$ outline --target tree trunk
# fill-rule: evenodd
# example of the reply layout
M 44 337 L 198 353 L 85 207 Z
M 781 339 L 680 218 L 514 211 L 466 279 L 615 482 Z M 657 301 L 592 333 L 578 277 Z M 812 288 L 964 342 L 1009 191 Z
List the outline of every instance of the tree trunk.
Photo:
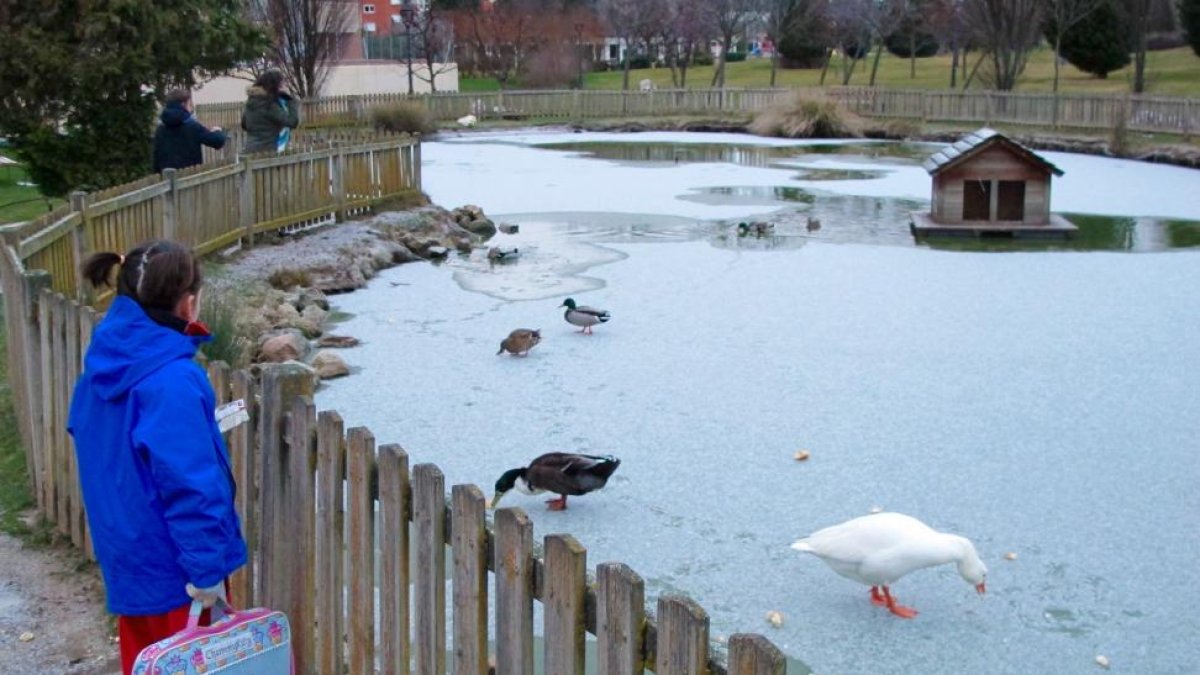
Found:
M 778 63 L 778 51 L 773 50 L 771 58 L 770 85 L 773 89 L 776 85 L 776 78 Z
M 916 48 L 916 39 L 915 30 L 910 32 L 909 38 L 910 56 L 910 79 L 915 79 L 915 70 L 916 56 L 915 52 Z
M 832 57 L 832 50 L 827 48 L 825 51 L 825 58 L 821 73 L 819 85 L 824 86 L 825 85 L 826 77 Z
M 950 89 L 955 89 L 957 84 L 957 76 L 959 56 L 959 50 L 956 43 L 952 45 L 952 58 L 950 80 Z
M 1059 90 L 1060 72 L 1059 55 L 1061 47 L 1062 32 L 1060 29 L 1055 35 L 1052 57 L 1054 66 L 1053 73 L 1053 86 L 1052 91 L 1056 94 Z
M 869 80 L 869 87 L 875 87 L 877 73 L 883 49 L 883 42 L 881 39 L 877 46 Z
M 624 38 L 621 38 L 621 42 L 625 46 L 623 62 L 623 77 L 622 90 L 629 90 L 629 82 L 631 62 L 630 53 L 627 42 Z
M 681 63 L 680 68 L 680 82 L 679 89 L 686 89 L 686 80 L 688 65 L 689 65 L 686 61 Z
M 1135 74 L 1133 86 L 1133 93 L 1138 94 L 1145 93 L 1146 41 L 1145 31 L 1141 31 L 1137 38 L 1137 44 L 1135 52 Z

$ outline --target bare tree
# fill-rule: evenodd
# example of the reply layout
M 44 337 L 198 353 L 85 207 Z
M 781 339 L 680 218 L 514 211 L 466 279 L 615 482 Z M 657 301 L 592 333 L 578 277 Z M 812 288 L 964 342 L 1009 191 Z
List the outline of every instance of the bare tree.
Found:
M 406 45 L 406 49 L 412 49 L 426 68 L 415 71 L 414 75 L 429 84 L 430 92 L 436 92 L 436 81 L 438 76 L 452 70 L 457 67 L 453 60 L 454 30 L 453 23 L 444 11 L 431 6 L 424 11 L 416 14 L 412 29 L 413 45 Z
M 1059 54 L 1063 38 L 1066 33 L 1095 10 L 1103 0 L 1047 0 L 1046 17 L 1050 22 L 1053 44 L 1053 56 L 1054 68 L 1053 91 L 1057 92 L 1059 88 L 1060 73 Z
M 870 28 L 872 38 L 875 43 L 875 55 L 869 80 L 869 86 L 874 87 L 879 64 L 886 38 L 897 29 L 910 10 L 910 0 L 874 0 L 867 4 L 864 19 Z
M 967 33 L 964 5 L 964 0 L 933 0 L 929 7 L 926 22 L 930 29 L 938 38 L 940 43 L 949 47 L 952 56 L 949 88 L 953 89 L 957 87 L 958 72 L 960 59 L 965 66 L 966 61 Z
M 271 34 L 270 57 L 283 72 L 292 93 L 302 98 L 318 96 L 332 64 L 338 57 L 344 41 L 351 32 L 359 8 L 357 3 L 338 0 L 258 0 L 255 4 Z
M 667 62 L 671 69 L 673 83 L 680 88 L 686 88 L 687 72 L 698 49 L 706 45 L 711 33 L 707 21 L 707 15 L 703 10 L 702 4 L 704 0 L 668 0 L 667 5 L 668 11 L 667 18 L 662 26 L 659 36 L 666 50 Z
M 869 52 L 874 29 L 869 17 L 875 0 L 840 0 L 830 4 L 830 9 L 827 15 L 830 41 L 842 54 L 841 64 L 842 86 L 849 84 L 858 61 L 863 59 Z M 822 73 L 822 83 L 825 77 Z
M 1042 24 L 1042 11 L 1045 0 L 967 0 L 964 14 L 971 35 L 983 51 L 981 58 L 987 60 L 989 68 L 986 72 L 992 86 L 997 90 L 1008 91 L 1012 90 L 1027 64 L 1029 53 L 1037 42 Z
M 824 0 L 765 0 L 765 26 L 767 36 L 774 45 L 771 58 L 770 86 L 775 87 L 779 58 L 779 44 L 789 34 L 795 31 L 803 30 L 812 22 L 820 19 L 826 7 Z
M 720 37 L 721 43 L 721 52 L 715 69 L 711 86 L 724 88 L 725 84 L 727 57 L 732 48 L 734 37 L 743 32 L 748 22 L 754 18 L 761 8 L 762 0 L 706 0 L 703 6 L 707 9 L 710 23 Z
M 1147 44 L 1147 36 L 1150 31 L 1153 11 L 1156 5 L 1155 0 L 1119 0 L 1116 4 L 1129 31 L 1130 39 L 1129 43 L 1132 48 L 1134 57 L 1134 79 L 1132 87 L 1133 93 L 1138 94 L 1145 92 L 1146 80 L 1145 75 Z
M 537 43 L 536 14 L 538 10 L 532 3 L 519 1 L 495 3 L 486 9 L 479 7 L 455 12 L 455 35 L 458 36 L 460 49 L 465 46 L 470 52 L 469 61 L 474 71 L 498 79 L 502 88 L 507 86 L 512 78 L 520 71 L 524 57 Z
M 602 15 L 609 26 L 611 37 L 617 37 L 624 49 L 622 90 L 629 90 L 629 76 L 634 34 L 639 29 L 640 0 L 601 0 L 600 9 Z

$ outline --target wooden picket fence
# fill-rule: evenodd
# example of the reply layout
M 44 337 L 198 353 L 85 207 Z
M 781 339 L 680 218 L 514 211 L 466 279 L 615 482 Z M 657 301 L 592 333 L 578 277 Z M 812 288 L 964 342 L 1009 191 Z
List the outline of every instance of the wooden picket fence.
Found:
M 401 94 L 326 97 L 304 101 L 302 115 L 306 123 L 328 125 L 361 125 L 369 122 L 371 110 L 409 100 L 424 104 L 435 119 L 446 121 L 474 114 L 478 119 L 577 119 L 667 115 L 700 115 L 756 112 L 795 93 L 837 99 L 853 112 L 870 117 L 906 119 L 924 122 L 1025 125 L 1086 130 L 1109 130 L 1123 120 L 1129 130 L 1190 135 L 1200 131 L 1200 100 L 1182 97 L 943 90 L 913 90 L 867 87 L 827 87 L 788 89 L 658 89 L 647 91 L 593 90 L 507 91 L 458 93 L 438 93 L 411 97 Z M 197 106 L 197 116 L 207 124 L 235 128 L 240 120 L 242 104 L 209 104 Z
M 787 668 L 785 656 L 762 635 L 734 634 L 724 646 L 713 642 L 706 610 L 684 595 L 666 594 L 647 610 L 643 579 L 623 563 L 603 563 L 589 571 L 586 548 L 568 534 L 551 534 L 535 546 L 532 520 L 519 508 L 499 509 L 489 523 L 483 491 L 472 485 L 457 485 L 447 494 L 442 472 L 434 464 L 411 464 L 399 445 L 378 445 L 368 428 L 345 429 L 337 411 L 316 412 L 312 371 L 298 364 L 264 366 L 260 378 L 217 362 L 206 366 L 219 401 L 244 400 L 251 420 L 226 434 L 250 561 L 230 579 L 235 604 L 263 605 L 285 610 L 293 626 L 297 674 L 387 673 L 525 675 L 535 673 L 535 602 L 541 602 L 542 672 L 561 675 L 584 674 L 587 633 L 594 636 L 599 673 L 783 675 Z M 246 159 L 139 182 L 95 195 L 75 195 L 71 206 L 36 222 L 0 228 L 0 281 L 4 294 L 10 381 L 38 513 L 91 558 L 93 553 L 80 491 L 73 442 L 65 428 L 70 402 L 98 316 L 74 271 L 92 250 L 123 250 L 141 239 L 174 235 L 202 252 L 265 231 L 370 204 L 399 190 L 419 188 L 419 146 L 404 138 L 350 147 L 336 146 L 276 157 Z M 302 186 L 329 198 L 297 194 Z M 229 227 L 204 229 L 210 219 Z M 214 193 L 185 194 L 211 185 Z

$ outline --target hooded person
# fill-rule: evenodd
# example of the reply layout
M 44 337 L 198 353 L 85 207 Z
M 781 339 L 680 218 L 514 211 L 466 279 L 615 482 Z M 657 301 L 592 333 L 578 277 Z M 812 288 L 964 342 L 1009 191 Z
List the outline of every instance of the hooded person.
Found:
M 218 149 L 224 148 L 227 138 L 221 127 L 208 128 L 198 121 L 193 113 L 191 92 L 186 89 L 175 89 L 167 93 L 164 107 L 160 114 L 160 123 L 156 129 L 154 137 L 153 169 L 157 174 L 168 168 L 181 169 L 200 164 L 203 160 L 202 145 Z
M 202 270 L 191 250 L 172 242 L 154 240 L 123 255 L 97 252 L 86 261 L 82 274 L 95 286 L 115 286 L 117 294 L 102 321 L 95 328 L 72 399 L 67 428 L 74 440 L 80 484 L 95 554 L 105 583 L 108 610 L 117 616 L 123 672 L 129 673 L 140 650 L 185 628 L 193 598 L 208 607 L 223 595 L 226 578 L 247 562 L 247 550 L 234 504 L 236 489 L 226 448 L 215 417 L 216 398 L 205 374 L 194 359 L 199 346 L 213 338 L 197 319 Z
M 278 70 L 272 69 L 261 74 L 247 91 L 247 97 L 240 125 L 247 134 L 243 153 L 252 154 L 268 152 L 281 152 L 287 148 L 291 131 L 299 125 L 299 106 L 292 96 L 283 90 L 283 74 Z

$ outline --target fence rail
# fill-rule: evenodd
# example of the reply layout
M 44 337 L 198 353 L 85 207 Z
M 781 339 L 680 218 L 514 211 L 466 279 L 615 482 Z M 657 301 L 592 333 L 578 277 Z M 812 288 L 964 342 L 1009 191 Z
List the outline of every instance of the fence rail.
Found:
M 913 90 L 861 87 L 830 87 L 793 89 L 664 89 L 645 91 L 591 90 L 513 91 L 429 94 L 411 97 L 404 94 L 379 94 L 320 98 L 304 101 L 302 114 L 307 124 L 366 124 L 373 109 L 412 99 L 425 105 L 436 120 L 453 120 L 470 114 L 482 119 L 572 119 L 691 114 L 754 113 L 794 93 L 830 96 L 863 116 L 917 120 L 927 122 L 997 123 L 1096 130 L 1111 129 L 1123 120 L 1129 130 L 1190 135 L 1200 130 L 1200 99 L 1176 97 L 940 90 Z M 197 114 L 205 123 L 237 128 L 242 110 L 241 104 L 199 105 Z
M 235 604 L 282 608 L 292 622 L 297 673 L 469 673 L 511 675 L 534 673 L 535 632 L 540 629 L 545 672 L 566 675 L 584 673 L 585 632 L 595 636 L 601 672 L 630 675 L 648 670 L 667 675 L 783 674 L 783 654 L 761 635 L 734 635 L 727 651 L 711 642 L 708 614 L 685 595 L 666 594 L 648 611 L 643 579 L 625 564 L 604 563 L 589 571 L 586 548 L 568 534 L 549 534 L 536 546 L 531 519 L 519 508 L 499 509 L 489 524 L 483 492 L 474 485 L 453 485 L 448 500 L 442 472 L 433 464 L 415 464 L 399 445 L 379 445 L 366 427 L 346 430 L 338 412 L 315 410 L 312 372 L 297 363 L 267 366 L 259 378 L 217 362 L 206 366 L 219 403 L 244 400 L 251 420 L 227 433 L 227 441 L 250 562 L 230 578 Z M 0 262 L 13 396 L 39 514 L 90 557 L 94 556 L 80 491 L 73 442 L 65 427 L 71 395 L 98 318 L 74 272 L 87 253 L 100 249 L 123 250 L 141 238 L 172 236 L 203 252 L 252 233 L 365 207 L 397 191 L 419 188 L 419 145 L 409 139 L 385 139 L 349 147 L 334 145 L 276 157 L 224 161 L 90 195 L 75 194 L 70 206 L 33 222 L 1 228 Z M 541 626 L 534 626 L 534 605 L 543 607 Z

